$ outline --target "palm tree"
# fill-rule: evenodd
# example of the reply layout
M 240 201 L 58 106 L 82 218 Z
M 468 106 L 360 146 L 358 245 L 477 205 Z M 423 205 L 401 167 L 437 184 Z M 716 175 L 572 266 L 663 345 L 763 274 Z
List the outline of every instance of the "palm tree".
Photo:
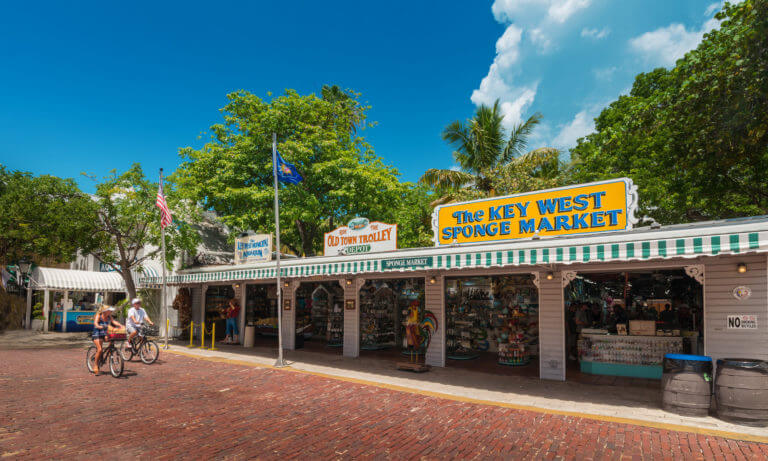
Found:
M 507 138 L 503 123 L 504 116 L 500 111 L 498 99 L 492 107 L 481 105 L 474 116 L 465 123 L 454 121 L 445 128 L 442 138 L 455 148 L 453 155 L 460 169 L 428 169 L 420 179 L 420 182 L 434 187 L 441 198 L 432 203 L 435 205 L 478 195 L 484 197 L 493 196 L 501 190 L 505 193 L 514 193 L 509 190 L 516 189 L 525 182 L 520 180 L 521 173 L 525 176 L 544 176 L 548 178 L 554 173 L 562 170 L 559 159 L 559 153 L 556 149 L 544 148 L 525 153 L 529 136 L 542 117 L 538 112 L 514 127 Z

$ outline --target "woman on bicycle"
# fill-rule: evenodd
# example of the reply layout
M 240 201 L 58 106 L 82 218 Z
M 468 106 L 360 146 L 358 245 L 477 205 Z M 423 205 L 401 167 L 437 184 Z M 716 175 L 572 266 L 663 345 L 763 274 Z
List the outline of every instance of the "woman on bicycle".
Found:
M 94 318 L 94 329 L 92 335 L 93 341 L 96 346 L 97 350 L 94 367 L 94 375 L 99 376 L 99 371 L 98 367 L 102 356 L 103 343 L 108 333 L 108 327 L 113 326 L 119 328 L 123 328 L 123 325 L 112 318 L 112 314 L 115 310 L 115 308 L 107 305 L 102 305 L 95 315 Z

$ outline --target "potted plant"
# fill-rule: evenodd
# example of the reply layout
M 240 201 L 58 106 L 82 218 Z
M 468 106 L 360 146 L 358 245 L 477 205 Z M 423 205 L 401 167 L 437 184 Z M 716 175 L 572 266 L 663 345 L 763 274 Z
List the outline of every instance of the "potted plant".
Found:
M 35 331 L 42 331 L 44 326 L 44 320 L 45 318 L 43 312 L 43 305 L 40 301 L 33 306 L 32 311 L 32 316 L 31 329 Z

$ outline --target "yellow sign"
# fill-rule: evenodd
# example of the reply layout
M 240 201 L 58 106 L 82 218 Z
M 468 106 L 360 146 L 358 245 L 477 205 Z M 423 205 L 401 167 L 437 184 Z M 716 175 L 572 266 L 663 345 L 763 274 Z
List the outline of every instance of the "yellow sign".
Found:
M 627 178 L 611 180 L 507 196 L 439 206 L 433 212 L 433 226 L 436 246 L 456 244 L 501 241 L 514 239 L 624 230 L 632 227 L 637 221 L 634 216 L 637 206 L 636 186 Z

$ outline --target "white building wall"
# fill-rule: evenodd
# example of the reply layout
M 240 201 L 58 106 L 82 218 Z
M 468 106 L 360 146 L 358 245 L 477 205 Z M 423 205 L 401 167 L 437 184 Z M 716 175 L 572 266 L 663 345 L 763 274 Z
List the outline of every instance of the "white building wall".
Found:
M 343 305 L 344 311 L 344 332 L 343 355 L 349 357 L 358 357 L 360 352 L 360 318 L 359 293 L 366 280 L 362 278 L 354 278 L 351 285 L 347 285 L 346 280 L 340 280 L 344 290 L 344 301 Z M 350 310 L 346 309 L 346 300 L 354 300 L 355 306 L 355 310 Z
M 710 356 L 715 360 L 728 357 L 738 357 L 768 360 L 768 275 L 766 255 L 747 255 L 704 259 L 704 286 L 704 338 L 705 354 Z M 756 315 L 758 329 L 727 329 L 727 316 L 736 314 Z M 739 300 L 733 294 L 733 289 L 740 286 L 748 287 L 751 291 L 751 296 L 747 299 Z M 737 272 L 738 263 L 745 263 L 748 271 L 742 274 Z
M 442 276 L 435 276 L 435 284 L 430 283 L 431 276 L 426 277 L 425 284 L 425 309 L 433 313 L 438 323 L 438 327 L 431 340 L 431 342 L 426 352 L 425 363 L 429 365 L 444 367 L 446 355 L 445 352 L 445 311 L 444 294 L 445 290 L 444 283 L 444 277 Z
M 565 381 L 565 349 L 564 294 L 561 272 L 555 272 L 552 280 L 547 280 L 543 272 L 539 278 L 539 344 L 540 378 L 545 379 Z

